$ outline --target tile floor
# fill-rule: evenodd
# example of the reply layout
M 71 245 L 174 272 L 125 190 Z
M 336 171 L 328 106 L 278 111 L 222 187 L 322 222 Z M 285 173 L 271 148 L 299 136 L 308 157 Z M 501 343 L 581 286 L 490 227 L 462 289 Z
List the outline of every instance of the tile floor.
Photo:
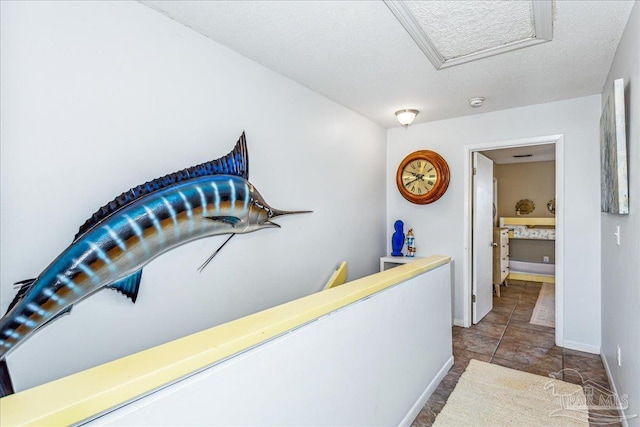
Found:
M 611 389 L 600 356 L 562 348 L 555 345 L 555 329 L 548 327 L 529 324 L 541 285 L 536 282 L 524 282 L 510 281 L 509 287 L 501 287 L 501 299 L 494 295 L 493 310 L 479 323 L 469 328 L 453 327 L 453 351 L 455 363 L 433 394 L 413 423 L 414 427 L 430 427 L 444 405 L 471 358 L 547 377 L 550 373 L 562 371 L 563 381 L 579 384 L 589 380 L 603 387 L 607 390 Z M 590 421 L 592 425 L 620 425 L 615 422 L 616 411 L 590 409 Z M 596 390 L 596 402 L 600 392 Z

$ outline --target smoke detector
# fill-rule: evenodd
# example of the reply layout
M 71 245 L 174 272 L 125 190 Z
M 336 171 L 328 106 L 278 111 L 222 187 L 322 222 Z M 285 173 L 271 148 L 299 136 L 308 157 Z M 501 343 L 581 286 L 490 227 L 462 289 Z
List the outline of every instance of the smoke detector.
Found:
M 485 98 L 483 97 L 475 97 L 470 99 L 469 100 L 469 105 L 474 108 L 478 108 L 482 106 L 485 100 Z

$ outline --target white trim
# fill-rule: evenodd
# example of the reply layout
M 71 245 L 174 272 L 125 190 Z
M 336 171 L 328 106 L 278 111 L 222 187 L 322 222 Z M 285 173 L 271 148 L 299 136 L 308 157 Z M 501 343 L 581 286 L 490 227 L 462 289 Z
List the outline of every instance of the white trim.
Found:
M 465 326 L 464 321 L 463 319 L 454 318 L 453 321 L 453 325 L 456 326 L 463 327 Z
M 611 390 L 616 396 L 620 396 L 617 389 L 615 382 L 607 361 L 605 355 L 601 353 L 600 356 L 604 366 L 611 388 Z M 622 409 L 619 406 L 617 410 L 619 415 L 621 424 L 625 427 L 628 427 L 629 425 L 626 418 L 626 415 Z
M 464 237 L 463 245 L 465 254 L 463 258 L 463 327 L 471 327 L 471 312 L 472 254 L 471 247 L 472 229 L 471 225 L 472 211 L 471 190 L 472 186 L 471 157 L 473 152 L 486 150 L 555 143 L 556 161 L 556 275 L 555 281 L 556 291 L 555 305 L 556 320 L 556 345 L 563 347 L 564 342 L 563 327 L 564 313 L 563 309 L 564 305 L 564 270 L 563 266 L 564 252 L 564 136 L 560 134 L 513 140 L 498 141 L 480 144 L 466 145 L 464 149 Z M 592 352 L 594 346 L 587 350 L 582 350 L 584 347 L 575 349 Z
M 446 60 L 444 62 L 438 69 L 443 69 L 482 59 L 489 57 L 532 46 L 550 41 L 536 38 L 529 38 L 491 48 L 470 54 Z
M 551 41 L 553 37 L 553 7 L 552 0 L 532 0 L 532 8 L 535 32 L 535 36 L 461 56 L 455 58 L 447 59 L 440 53 L 406 5 L 404 0 L 382 0 L 437 70 L 446 68 L 481 59 L 505 53 L 511 51 Z
M 471 300 L 472 290 L 472 247 L 471 249 L 472 237 L 472 175 L 471 171 L 472 159 L 472 149 L 465 145 L 464 150 L 464 190 L 463 188 L 464 206 L 463 212 L 464 218 L 464 224 L 463 249 L 465 254 L 463 260 L 463 289 L 462 293 L 463 303 L 463 327 L 471 327 L 472 304 Z
M 588 353 L 600 355 L 601 347 L 574 341 L 566 340 L 564 342 L 564 348 L 580 351 Z
M 436 69 L 440 69 L 445 62 L 445 59 L 433 44 L 429 37 L 424 32 L 412 13 L 402 1 L 392 0 L 383 0 L 386 5 L 422 51 L 427 57 Z
M 412 407 L 399 424 L 399 426 L 411 426 L 414 421 L 427 402 L 429 398 L 436 389 L 442 380 L 447 374 L 449 370 L 454 364 L 454 356 L 451 356 L 445 363 L 434 378 L 429 384 Z
M 564 191 L 565 187 L 564 138 L 561 134 L 555 143 L 556 147 L 555 173 L 556 177 L 556 210 L 555 215 L 556 219 L 555 262 L 556 267 L 555 278 L 555 325 L 556 345 L 562 347 L 564 346 L 564 279 L 564 240 L 565 225 L 564 202 L 565 198 Z
M 532 8 L 535 32 L 536 38 L 545 41 L 551 41 L 553 37 L 553 5 L 552 0 L 533 0 Z

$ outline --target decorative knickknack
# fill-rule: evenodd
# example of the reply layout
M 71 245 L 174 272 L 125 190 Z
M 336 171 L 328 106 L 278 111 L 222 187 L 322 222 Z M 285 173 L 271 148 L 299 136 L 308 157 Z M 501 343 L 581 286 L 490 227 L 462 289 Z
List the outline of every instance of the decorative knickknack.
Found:
M 407 246 L 407 257 L 414 257 L 416 252 L 415 239 L 413 232 L 413 229 L 409 229 L 406 240 Z
M 547 208 L 549 212 L 555 215 L 556 211 L 556 199 L 554 198 L 547 203 Z
M 227 239 L 200 267 L 200 272 L 233 236 L 279 226 L 271 220 L 281 216 L 302 213 L 302 211 L 287 211 L 271 208 L 248 179 L 248 154 L 245 136 L 243 132 L 233 150 L 225 156 L 141 184 L 118 196 L 95 212 L 80 228 L 72 243 L 36 278 L 17 282 L 20 288 L 5 315 L 0 318 L 0 398 L 14 392 L 6 363 L 6 356 L 51 321 L 69 312 L 76 303 L 97 293 L 100 289 L 107 288 L 118 291 L 135 303 L 141 282 L 143 268 L 156 257 L 199 238 L 221 235 L 230 235 Z
M 403 230 L 404 224 L 402 220 L 397 220 L 394 224 L 395 231 L 392 236 L 392 251 L 391 255 L 400 257 L 403 256 L 402 249 L 404 245 L 405 241 L 405 236 Z

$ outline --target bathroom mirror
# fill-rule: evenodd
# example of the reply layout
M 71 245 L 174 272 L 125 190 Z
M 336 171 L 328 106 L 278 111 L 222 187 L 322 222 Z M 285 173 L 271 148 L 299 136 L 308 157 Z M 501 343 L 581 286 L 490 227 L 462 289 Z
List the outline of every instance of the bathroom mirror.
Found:
M 556 199 L 554 198 L 547 203 L 547 208 L 549 212 L 555 215 L 556 209 L 556 205 L 555 207 L 556 201 Z
M 529 199 L 522 199 L 517 202 L 515 207 L 517 216 L 518 215 L 527 215 L 531 213 L 535 210 L 535 206 L 534 202 Z

